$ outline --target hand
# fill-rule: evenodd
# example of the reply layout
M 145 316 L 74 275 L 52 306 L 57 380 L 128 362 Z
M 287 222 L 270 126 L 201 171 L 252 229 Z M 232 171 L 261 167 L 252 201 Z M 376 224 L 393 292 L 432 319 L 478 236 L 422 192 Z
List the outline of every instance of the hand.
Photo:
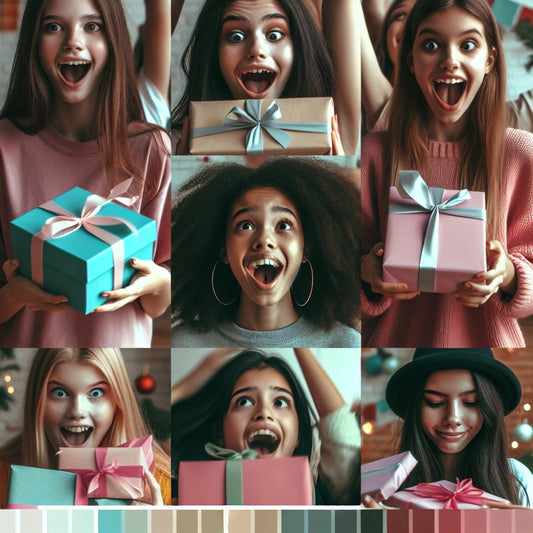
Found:
M 458 290 L 452 295 L 462 304 L 469 307 L 476 308 L 483 304 L 494 294 L 501 290 L 509 294 L 513 294 L 516 290 L 516 276 L 514 266 L 505 253 L 502 244 L 496 240 L 487 242 L 487 251 L 489 268 L 487 272 L 482 272 L 477 274 L 470 280 L 464 282 Z
M 152 498 L 151 504 L 155 506 L 163 506 L 164 504 L 161 492 L 161 489 L 156 479 L 152 473 L 145 467 L 145 478 L 150 490 Z
M 333 115 L 331 119 L 332 131 L 331 130 L 332 148 L 332 155 L 344 156 L 345 154 L 341 139 L 337 115 Z
M 418 291 L 408 291 L 406 283 L 392 283 L 383 281 L 382 274 L 382 258 L 384 251 L 382 242 L 376 244 L 368 254 L 363 259 L 361 267 L 361 276 L 363 280 L 369 283 L 373 292 L 399 300 L 405 300 L 412 299 L 421 293 Z
M 66 296 L 62 295 L 53 295 L 43 290 L 37 285 L 30 280 L 19 274 L 18 270 L 20 263 L 18 259 L 12 259 L 4 262 L 2 266 L 7 282 L 9 289 L 9 293 L 12 299 L 17 301 L 19 308 L 26 306 L 33 311 L 49 311 L 60 312 L 69 308 L 65 304 L 68 300 Z
M 189 118 L 187 115 L 184 119 L 182 127 L 181 138 L 177 144 L 176 155 L 189 155 L 190 146 L 190 135 Z
M 131 258 L 130 263 L 138 271 L 133 277 L 129 285 L 121 289 L 108 291 L 101 293 L 103 297 L 108 299 L 108 301 L 95 309 L 93 312 L 109 312 L 114 311 L 140 298 L 151 296 L 155 298 L 163 297 L 165 292 L 169 292 L 170 282 L 170 274 L 168 270 L 150 260 L 143 260 Z M 145 311 L 152 315 L 145 307 Z
M 372 497 L 367 494 L 363 496 L 361 501 L 363 506 L 366 508 L 371 509 L 377 509 L 381 510 L 388 509 L 395 509 L 397 508 L 387 506 L 382 503 L 377 503 Z

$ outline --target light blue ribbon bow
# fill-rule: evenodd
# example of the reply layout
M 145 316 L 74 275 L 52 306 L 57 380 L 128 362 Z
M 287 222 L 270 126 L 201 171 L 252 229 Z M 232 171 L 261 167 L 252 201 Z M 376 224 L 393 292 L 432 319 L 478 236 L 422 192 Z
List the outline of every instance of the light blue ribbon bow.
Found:
M 419 267 L 418 290 L 425 292 L 434 292 L 435 286 L 439 237 L 439 214 L 443 214 L 485 220 L 486 216 L 486 209 L 469 207 L 454 207 L 471 198 L 467 189 L 460 190 L 449 199 L 443 202 L 442 200 L 445 189 L 441 188 L 428 187 L 426 183 L 417 171 L 399 171 L 397 190 L 402 198 L 413 200 L 416 205 L 390 204 L 390 214 L 404 214 L 429 212 L 430 216 L 426 230 L 420 257 Z
M 246 153 L 252 155 L 263 154 L 263 128 L 284 150 L 290 145 L 291 137 L 285 130 L 315 133 L 330 133 L 330 125 L 326 123 L 283 123 L 279 122 L 282 116 L 279 106 L 274 99 L 261 117 L 261 100 L 245 100 L 244 110 L 238 106 L 234 106 L 222 121 L 223 126 L 217 126 L 194 128 L 191 133 L 192 138 L 216 134 L 241 129 L 249 129 L 246 138 Z M 227 118 L 232 114 L 240 118 Z
M 226 504 L 231 505 L 243 505 L 242 461 L 244 459 L 256 459 L 260 457 L 253 449 L 247 449 L 240 453 L 229 449 L 223 448 L 212 443 L 207 443 L 204 447 L 206 453 L 218 459 L 226 460 L 225 484 L 226 488 Z

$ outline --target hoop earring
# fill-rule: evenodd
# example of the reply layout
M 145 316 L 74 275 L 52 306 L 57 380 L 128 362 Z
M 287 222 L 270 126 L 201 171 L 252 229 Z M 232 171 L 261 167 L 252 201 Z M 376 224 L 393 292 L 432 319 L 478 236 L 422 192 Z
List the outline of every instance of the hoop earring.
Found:
M 301 265 L 299 272 L 296 278 L 292 288 L 293 297 L 294 301 L 298 307 L 302 307 L 306 306 L 309 302 L 311 298 L 313 292 L 314 286 L 314 273 L 313 268 L 311 263 L 308 259 L 306 262 Z M 300 276 L 303 276 L 302 271 L 302 266 L 307 264 L 309 269 L 309 273 L 310 279 L 308 283 L 309 287 L 307 297 L 303 303 L 301 303 L 297 300 L 296 295 L 295 287 L 297 284 L 300 288 L 302 285 Z
M 217 293 L 215 286 L 215 277 L 218 264 L 226 264 L 220 258 L 213 267 L 211 277 L 211 281 L 212 291 L 216 300 L 223 306 L 230 306 L 236 301 L 237 297 L 237 292 L 230 301 L 225 302 L 220 299 Z

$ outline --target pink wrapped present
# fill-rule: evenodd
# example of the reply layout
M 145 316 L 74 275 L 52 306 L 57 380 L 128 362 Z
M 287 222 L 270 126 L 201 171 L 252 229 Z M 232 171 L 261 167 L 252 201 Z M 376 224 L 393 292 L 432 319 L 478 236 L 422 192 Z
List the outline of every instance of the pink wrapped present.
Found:
M 408 291 L 417 291 L 439 293 L 450 293 L 456 291 L 459 284 L 470 279 L 477 273 L 486 271 L 486 249 L 485 198 L 483 192 L 470 192 L 465 189 L 460 191 L 428 187 L 417 171 L 400 171 L 398 187 L 391 187 L 389 215 L 387 225 L 386 243 L 383 260 L 383 280 L 389 282 L 402 282 L 408 284 Z
M 386 499 L 396 491 L 407 478 L 418 462 L 409 451 L 402 453 L 379 460 L 368 463 L 361 466 L 361 495 L 370 495 L 377 503 Z
M 178 477 L 178 505 L 270 505 L 274 506 L 287 505 L 313 505 L 313 482 L 307 457 L 287 457 L 271 459 L 241 459 L 184 462 L 180 462 Z
M 83 481 L 88 498 L 131 499 L 137 499 L 144 496 L 144 472 L 145 468 L 153 471 L 154 459 L 151 445 L 152 439 L 151 435 L 139 439 L 135 439 L 119 447 L 99 448 L 67 447 L 61 448 L 58 453 L 60 470 L 64 470 L 78 474 Z
M 415 486 L 399 492 L 395 493 L 385 501 L 386 505 L 406 509 L 416 508 L 425 509 L 475 509 L 485 505 L 490 506 L 491 502 L 508 503 L 508 501 L 500 497 L 489 494 L 480 489 L 474 487 L 471 478 L 460 481 L 458 478 L 456 483 L 445 480 L 432 483 L 421 483 Z

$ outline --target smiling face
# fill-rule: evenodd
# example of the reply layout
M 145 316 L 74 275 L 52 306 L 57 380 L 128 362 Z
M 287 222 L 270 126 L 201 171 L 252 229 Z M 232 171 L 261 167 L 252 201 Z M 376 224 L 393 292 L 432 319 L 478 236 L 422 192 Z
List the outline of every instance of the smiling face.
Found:
M 388 54 L 392 63 L 393 63 L 396 67 L 399 47 L 406 19 L 415 1 L 416 0 L 403 0 L 393 9 L 390 15 L 390 23 L 386 34 L 387 50 Z
M 427 18 L 418 26 L 409 62 L 411 71 L 414 75 L 430 109 L 430 132 L 435 140 L 456 140 L 463 135 L 467 113 L 485 77 L 492 69 L 495 59 L 495 51 L 488 48 L 483 25 L 480 21 L 456 6 L 437 12 Z
M 245 371 L 234 384 L 230 404 L 223 422 L 223 442 L 224 447 L 240 452 L 248 448 L 253 449 L 263 457 L 291 457 L 298 445 L 299 423 L 291 388 L 285 378 L 276 370 L 270 367 Z
M 95 103 L 100 79 L 108 57 L 108 48 L 102 16 L 92 0 L 49 0 L 44 8 L 40 23 L 38 47 L 39 62 L 52 87 L 55 104 L 78 104 L 89 100 Z
M 81 446 L 86 447 L 99 447 L 112 424 L 116 409 L 116 400 L 108 382 L 102 373 L 92 365 L 74 362 L 63 362 L 56 365 L 51 374 L 46 387 L 46 395 L 44 407 L 44 427 L 47 438 L 53 450 L 57 451 L 60 447 Z
M 229 5 L 223 15 L 219 49 L 219 63 L 222 74 L 232 94 L 235 99 L 260 99 L 268 97 L 276 98 L 282 94 L 290 75 L 294 57 L 294 52 L 287 14 L 275 1 L 236 0 Z
M 457 454 L 463 451 L 479 432 L 484 422 L 478 406 L 478 393 L 471 371 L 460 369 L 433 372 L 429 377 L 425 385 L 421 415 L 421 421 L 424 432 L 442 454 Z
M 255 188 L 248 191 L 236 201 L 231 210 L 226 232 L 226 257 L 232 271 L 241 288 L 241 306 L 246 302 L 253 306 L 273 306 L 283 303 L 292 305 L 290 290 L 302 262 L 304 253 L 304 238 L 302 224 L 296 209 L 292 202 L 278 190 L 273 188 Z

